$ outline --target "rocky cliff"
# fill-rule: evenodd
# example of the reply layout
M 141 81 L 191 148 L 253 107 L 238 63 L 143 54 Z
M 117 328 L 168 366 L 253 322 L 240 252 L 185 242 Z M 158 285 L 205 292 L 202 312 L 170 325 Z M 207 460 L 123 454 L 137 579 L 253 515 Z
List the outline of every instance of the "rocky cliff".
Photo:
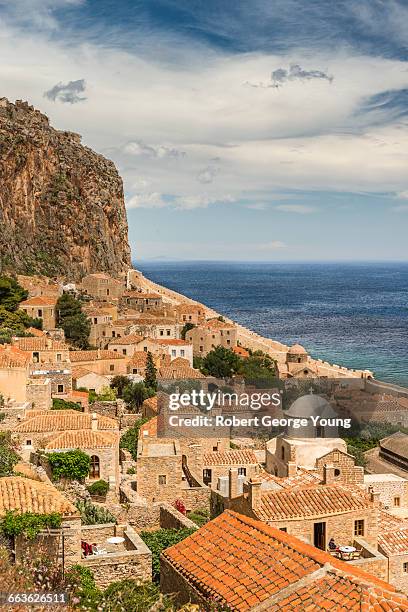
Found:
M 81 137 L 75 133 L 55 130 L 49 124 L 48 118 L 24 102 L 11 103 L 0 97 L 0 268 L 27 274 L 39 273 L 51 276 L 61 275 L 68 278 L 77 279 L 88 272 L 105 271 L 117 276 L 130 266 L 130 252 L 127 233 L 127 224 L 122 181 L 113 163 L 81 144 Z

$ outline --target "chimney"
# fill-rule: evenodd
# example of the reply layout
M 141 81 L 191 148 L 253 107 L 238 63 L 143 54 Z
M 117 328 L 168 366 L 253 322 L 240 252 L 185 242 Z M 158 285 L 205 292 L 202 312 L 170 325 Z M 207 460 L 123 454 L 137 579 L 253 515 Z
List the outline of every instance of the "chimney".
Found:
M 335 468 L 333 464 L 328 464 L 323 465 L 323 484 L 329 485 L 334 483 L 335 481 Z
M 93 412 L 91 418 L 91 430 L 95 430 L 94 431 L 98 430 L 98 422 L 97 413 Z
M 238 495 L 238 469 L 236 468 L 231 468 L 229 471 L 229 498 L 231 499 L 235 499 Z
M 287 464 L 287 476 L 290 477 L 295 476 L 297 473 L 297 466 L 295 462 L 289 461 Z
M 255 509 L 260 506 L 261 496 L 261 480 L 255 477 L 251 477 L 248 483 L 249 495 L 248 497 L 251 509 Z
M 380 503 L 380 493 L 379 491 L 375 491 L 373 487 L 371 485 L 368 489 L 368 490 L 370 494 L 371 501 L 375 503 L 374 504 L 378 506 Z

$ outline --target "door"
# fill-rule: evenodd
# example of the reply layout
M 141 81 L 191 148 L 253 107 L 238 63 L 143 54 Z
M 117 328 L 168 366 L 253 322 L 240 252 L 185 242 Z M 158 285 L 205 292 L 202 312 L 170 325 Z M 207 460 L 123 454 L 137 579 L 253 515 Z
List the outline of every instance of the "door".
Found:
M 322 550 L 326 550 L 326 525 L 323 521 L 319 523 L 315 523 L 314 526 L 314 546 Z

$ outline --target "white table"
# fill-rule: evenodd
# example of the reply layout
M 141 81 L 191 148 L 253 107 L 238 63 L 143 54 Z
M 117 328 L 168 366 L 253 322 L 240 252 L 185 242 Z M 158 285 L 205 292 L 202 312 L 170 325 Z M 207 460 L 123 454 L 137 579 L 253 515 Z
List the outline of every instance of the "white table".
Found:
M 344 558 L 349 559 L 353 557 L 353 553 L 356 552 L 356 548 L 352 546 L 340 546 L 338 550 L 339 550 L 341 558 L 343 559 Z
M 106 540 L 108 544 L 113 544 L 117 545 L 123 543 L 125 540 L 125 538 L 118 536 L 115 536 L 111 537 Z

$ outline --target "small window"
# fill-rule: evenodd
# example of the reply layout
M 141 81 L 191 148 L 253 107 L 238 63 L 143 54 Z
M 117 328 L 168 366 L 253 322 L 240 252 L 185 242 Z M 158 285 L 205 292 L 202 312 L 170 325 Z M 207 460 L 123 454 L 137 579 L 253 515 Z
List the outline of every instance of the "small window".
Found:
M 325 436 L 324 427 L 317 425 L 316 428 L 316 437 L 319 438 L 324 438 Z
M 33 361 L 37 363 L 39 362 L 39 352 L 33 352 Z
M 401 497 L 398 496 L 394 497 L 394 507 L 400 507 L 400 498 Z
M 32 446 L 32 441 L 31 439 L 27 439 L 26 441 L 26 445 L 28 446 Z
M 184 357 L 185 355 L 185 350 L 183 349 L 181 349 L 180 352 L 181 357 Z
M 364 536 L 364 521 L 363 519 L 359 519 L 355 521 L 354 522 L 354 535 L 357 536 Z
M 109 368 L 111 372 L 114 371 L 115 366 L 113 365 L 115 364 L 110 364 Z
M 43 311 L 42 309 L 38 309 L 38 316 L 40 319 L 43 315 Z
M 177 350 L 173 349 L 171 351 L 172 356 L 175 357 L 176 357 L 176 351 Z
M 212 477 L 212 470 L 208 468 L 204 469 L 203 470 L 203 481 L 206 486 L 211 483 Z
M 403 571 L 404 573 L 408 573 L 408 562 L 404 562 L 403 565 Z
M 167 483 L 167 476 L 165 475 L 159 475 L 158 478 L 158 484 L 161 485 L 166 485 Z
M 160 332 L 160 336 L 163 336 L 164 334 L 164 330 L 161 329 Z
M 57 389 L 59 394 L 60 393 L 64 393 L 64 385 L 62 384 L 58 384 Z
M 171 330 L 167 329 L 169 330 L 166 330 L 167 336 L 170 336 L 171 334 Z
M 127 349 L 122 349 L 123 356 L 124 354 L 126 357 L 127 352 Z
M 334 471 L 334 475 L 335 477 L 339 477 L 341 473 L 340 470 L 341 469 L 335 468 Z
M 246 468 L 244 467 L 239 467 L 238 470 L 238 475 L 242 475 L 246 476 Z
M 199 349 L 200 352 L 203 352 L 203 346 L 200 346 Z
M 287 527 L 283 527 L 279 528 L 279 530 L 283 532 L 287 532 Z
M 137 369 L 134 368 L 132 371 L 133 374 L 137 374 L 137 372 L 138 374 Z
M 56 355 L 56 360 L 57 362 L 61 362 L 62 360 L 62 354 L 58 353 Z

